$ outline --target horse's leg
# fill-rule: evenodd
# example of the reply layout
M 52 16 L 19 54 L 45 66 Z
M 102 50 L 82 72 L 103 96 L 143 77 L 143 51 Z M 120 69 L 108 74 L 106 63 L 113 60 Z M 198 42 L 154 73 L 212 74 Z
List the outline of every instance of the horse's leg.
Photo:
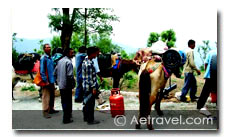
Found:
M 163 97 L 163 89 L 160 89 L 160 92 L 158 92 L 156 100 L 155 109 L 156 110 L 158 115 L 161 116 L 163 115 L 163 113 L 160 108 L 160 103 Z
M 34 80 L 34 79 L 33 75 L 31 71 L 29 71 L 29 73 L 31 77 L 32 80 Z
M 141 128 L 140 121 L 141 116 L 139 112 L 138 120 L 136 125 L 136 129 L 140 129 Z
M 113 88 L 119 88 L 119 85 L 120 77 L 116 76 L 114 77 L 113 78 Z
M 150 98 L 149 107 L 149 111 L 147 121 L 147 127 L 149 130 L 153 130 L 152 123 L 151 119 L 152 121 L 152 119 L 150 115 L 151 111 L 151 108 L 154 103 L 155 103 L 157 94 L 157 90 L 154 90 L 151 94 Z
M 13 90 L 16 85 L 20 79 L 19 77 L 15 77 L 17 78 L 13 78 L 12 83 L 12 100 L 15 100 L 13 92 Z

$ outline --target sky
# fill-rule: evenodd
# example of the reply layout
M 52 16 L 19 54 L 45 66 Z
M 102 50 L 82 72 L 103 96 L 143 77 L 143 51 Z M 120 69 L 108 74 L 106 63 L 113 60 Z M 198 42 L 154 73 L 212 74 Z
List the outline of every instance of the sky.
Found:
M 175 45 L 182 49 L 187 49 L 187 41 L 190 39 L 194 39 L 197 45 L 202 43 L 203 40 L 210 40 L 214 44 L 217 40 L 217 12 L 216 8 L 204 6 L 191 6 L 194 4 L 185 4 L 178 6 L 167 6 L 165 5 L 155 6 L 129 7 L 114 7 L 114 14 L 118 16 L 120 21 L 113 23 L 113 30 L 112 41 L 120 45 L 132 48 L 139 48 L 146 47 L 148 38 L 150 33 L 153 32 L 161 33 L 162 31 L 172 29 L 175 31 L 177 39 Z M 12 32 L 16 32 L 18 38 L 37 39 L 51 38 L 55 35 L 60 35 L 55 32 L 51 32 L 51 30 L 48 26 L 49 21 L 47 15 L 52 12 L 50 8 L 42 8 L 41 10 L 36 8 L 27 8 L 23 9 L 19 8 L 14 8 L 11 10 L 12 22 Z

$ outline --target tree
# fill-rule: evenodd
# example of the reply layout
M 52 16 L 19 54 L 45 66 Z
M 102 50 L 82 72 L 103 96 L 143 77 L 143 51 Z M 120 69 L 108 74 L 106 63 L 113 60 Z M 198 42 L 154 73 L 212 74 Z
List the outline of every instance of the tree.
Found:
M 170 29 L 170 30 L 163 31 L 161 34 L 161 39 L 164 43 L 165 41 L 167 45 L 169 49 L 170 48 L 171 48 L 175 46 L 176 39 L 176 35 L 174 31 L 172 30 L 174 29 Z
M 17 33 L 13 33 L 12 38 L 12 63 L 14 66 L 14 63 L 18 61 L 18 56 L 19 54 L 14 46 L 18 39 L 16 37 Z M 24 39 L 20 39 L 21 43 L 23 40 Z
M 161 32 L 161 34 L 156 33 L 158 32 L 151 32 L 148 39 L 147 43 L 147 47 L 151 47 L 153 43 L 157 42 L 159 39 L 160 39 L 167 44 L 168 48 L 171 48 L 175 46 L 176 39 L 176 35 L 174 31 L 171 29 L 169 30 L 168 30 Z
M 95 33 L 102 34 L 104 33 L 109 35 L 111 34 L 113 29 L 111 23 L 113 21 L 118 21 L 118 17 L 115 15 L 108 14 L 113 12 L 113 9 L 99 8 L 85 8 L 83 12 L 83 10 L 80 10 L 78 11 L 81 16 L 83 17 L 84 21 L 84 45 L 87 46 L 87 41 L 89 32 L 90 33 Z
M 151 32 L 148 39 L 147 46 L 147 47 L 151 47 L 153 43 L 157 42 L 159 39 L 160 35 L 156 32 Z
M 204 60 L 206 59 L 207 52 L 208 53 L 211 49 L 209 45 L 210 41 L 208 40 L 203 40 L 203 45 L 198 46 L 198 52 L 200 55 L 200 59 L 201 57 L 202 64 L 204 64 Z M 202 69 L 204 70 L 204 65 L 202 65 L 201 68 Z
M 44 48 L 44 40 L 41 40 L 37 43 L 40 45 L 40 49 L 39 50 L 35 49 L 34 48 L 34 52 L 39 53 L 37 54 L 43 55 L 44 53 L 43 46 Z
M 73 9 L 71 15 L 70 13 L 70 9 L 68 8 L 62 8 L 62 14 L 59 8 L 54 8 L 56 9 L 52 9 L 55 11 L 55 15 L 47 15 L 50 20 L 49 27 L 54 31 L 61 31 L 61 37 L 60 35 L 62 49 L 63 48 L 64 49 L 71 46 L 70 45 L 71 39 L 73 32 L 76 32 L 78 34 L 84 32 L 84 45 L 87 46 L 88 37 L 88 33 L 106 33 L 111 34 L 113 29 L 112 28 L 111 22 L 114 21 L 119 20 L 117 19 L 119 18 L 114 15 L 110 15 L 108 11 L 111 9 L 95 8 L 89 8 L 91 9 L 85 8 L 86 9 L 75 8 Z
M 52 40 L 50 41 L 52 49 L 56 48 L 61 47 L 61 40 L 59 36 L 53 36 Z
M 73 48 L 75 52 L 78 52 L 79 47 L 81 47 L 83 45 L 83 41 L 80 40 L 84 37 L 83 36 L 77 33 L 73 33 L 71 40 L 71 45 L 70 43 L 72 50 Z
M 77 12 L 79 9 L 74 8 L 72 12 L 72 14 L 70 14 L 70 9 L 68 8 L 62 8 L 62 14 L 59 8 L 54 8 L 53 10 L 55 11 L 55 15 L 50 15 L 49 13 L 48 17 L 50 20 L 49 27 L 52 28 L 53 31 L 61 32 L 61 37 L 60 35 L 61 43 L 61 47 L 64 49 L 70 47 L 70 42 L 73 31 L 81 31 L 78 29 L 80 29 L 79 25 L 81 25 L 79 19 L 79 14 L 77 14 Z

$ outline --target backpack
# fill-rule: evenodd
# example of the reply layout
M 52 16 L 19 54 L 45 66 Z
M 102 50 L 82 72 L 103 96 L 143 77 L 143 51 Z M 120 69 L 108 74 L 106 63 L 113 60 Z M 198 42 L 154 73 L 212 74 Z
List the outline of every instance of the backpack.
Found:
M 44 86 L 47 86 L 47 83 L 43 82 L 40 72 L 40 61 L 38 61 L 36 65 L 37 65 L 38 69 L 37 73 L 33 81 L 37 86 L 42 86 L 40 87 Z M 45 62 L 46 66 L 46 76 L 48 80 L 47 66 L 47 65 Z

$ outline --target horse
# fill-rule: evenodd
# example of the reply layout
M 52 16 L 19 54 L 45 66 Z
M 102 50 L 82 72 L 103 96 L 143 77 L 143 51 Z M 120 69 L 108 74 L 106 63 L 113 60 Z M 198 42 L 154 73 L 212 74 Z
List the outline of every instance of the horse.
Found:
M 163 97 L 163 91 L 166 85 L 168 78 L 174 73 L 176 77 L 180 78 L 182 72 L 180 71 L 181 63 L 181 59 L 180 55 L 177 51 L 173 50 L 168 50 L 163 54 L 162 58 L 162 62 L 155 62 L 154 58 L 141 65 L 138 75 L 139 77 L 139 104 L 140 102 L 139 115 L 138 122 L 136 125 L 136 129 L 140 129 L 141 125 L 140 124 L 140 118 L 144 117 L 148 119 L 147 125 L 148 129 L 153 130 L 150 119 L 151 121 L 150 114 L 152 105 L 155 103 L 155 108 L 157 112 L 158 115 L 163 115 L 163 113 L 160 109 L 160 104 L 161 100 Z
M 120 59 L 117 65 L 113 67 L 109 68 L 105 68 L 102 64 L 100 60 L 99 61 L 100 74 L 101 76 L 106 78 L 111 77 L 113 78 L 113 88 L 118 88 L 119 86 L 120 79 L 122 78 L 125 73 L 127 73 L 127 72 L 132 70 L 138 74 L 139 69 L 140 65 L 139 65 L 134 61 L 132 60 Z
M 15 100 L 14 96 L 13 95 L 13 90 L 16 85 L 19 81 L 20 80 L 25 80 L 25 81 L 29 80 L 33 80 L 37 72 L 37 68 L 35 67 L 35 63 L 40 60 L 40 55 L 36 53 L 27 53 L 25 54 L 21 54 L 18 56 L 18 60 L 13 60 L 12 63 L 13 68 L 12 69 L 12 99 Z

